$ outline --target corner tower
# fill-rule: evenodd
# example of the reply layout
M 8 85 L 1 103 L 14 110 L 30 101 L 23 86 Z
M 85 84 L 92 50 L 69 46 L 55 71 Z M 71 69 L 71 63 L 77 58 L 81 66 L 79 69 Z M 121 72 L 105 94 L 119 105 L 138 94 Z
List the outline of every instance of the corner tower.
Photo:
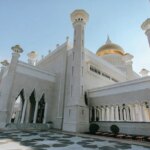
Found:
M 84 29 L 89 17 L 88 13 L 84 10 L 76 10 L 72 13 L 71 14 L 71 19 L 74 29 L 74 42 L 72 52 L 71 59 L 70 76 L 69 74 L 70 82 L 69 86 L 70 85 L 69 89 L 70 89 L 67 96 L 68 97 L 68 101 L 65 107 L 64 113 L 64 117 L 63 130 L 67 131 L 80 132 L 85 131 L 88 129 L 89 121 L 89 117 L 88 108 L 85 103 L 84 98 L 84 62 L 85 64 L 84 55 Z
M 146 19 L 148 20 L 145 20 L 141 26 L 142 29 L 144 30 L 146 35 L 148 39 L 149 45 L 150 47 L 150 18 Z

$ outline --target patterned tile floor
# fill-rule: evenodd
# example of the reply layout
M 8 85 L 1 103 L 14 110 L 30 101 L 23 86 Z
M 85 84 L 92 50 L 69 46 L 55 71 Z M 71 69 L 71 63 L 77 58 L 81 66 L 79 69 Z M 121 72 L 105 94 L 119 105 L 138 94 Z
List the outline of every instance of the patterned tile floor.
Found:
M 49 131 L 5 131 L 0 131 L 0 150 L 150 150 L 150 146 L 142 146 L 131 144 L 127 144 L 119 142 L 110 141 L 105 139 L 106 140 L 91 138 L 87 137 L 83 137 L 72 135 L 60 133 Z

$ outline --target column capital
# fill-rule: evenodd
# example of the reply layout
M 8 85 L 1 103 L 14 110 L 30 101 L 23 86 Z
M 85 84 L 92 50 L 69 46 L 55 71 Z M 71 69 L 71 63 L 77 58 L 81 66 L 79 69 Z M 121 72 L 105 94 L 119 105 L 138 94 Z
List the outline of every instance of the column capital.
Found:
M 3 67 L 7 67 L 9 64 L 10 63 L 6 60 L 4 60 L 1 62 L 0 63 Z
M 14 53 L 19 53 L 19 54 L 23 52 L 23 49 L 19 46 L 21 45 L 16 45 L 12 47 L 11 48 Z
M 85 25 L 89 18 L 89 14 L 84 10 L 83 9 L 79 9 L 74 11 L 71 13 L 71 20 L 74 26 L 76 24 L 81 24 Z

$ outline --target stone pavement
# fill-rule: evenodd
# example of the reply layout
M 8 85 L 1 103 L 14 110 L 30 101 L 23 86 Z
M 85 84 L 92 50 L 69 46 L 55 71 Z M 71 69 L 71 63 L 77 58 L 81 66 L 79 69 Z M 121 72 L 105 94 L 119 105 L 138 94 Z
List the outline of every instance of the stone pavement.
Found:
M 0 150 L 150 150 L 150 146 L 143 146 L 132 144 L 123 143 L 118 141 L 117 142 L 106 139 L 93 138 L 89 137 L 84 137 L 67 134 L 50 131 L 28 131 L 10 130 L 8 131 L 0 131 Z

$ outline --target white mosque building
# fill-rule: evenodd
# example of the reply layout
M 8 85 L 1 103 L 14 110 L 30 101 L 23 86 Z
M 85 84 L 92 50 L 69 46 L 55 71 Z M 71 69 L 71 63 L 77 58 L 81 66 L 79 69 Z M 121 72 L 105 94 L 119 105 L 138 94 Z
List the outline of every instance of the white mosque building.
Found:
M 111 124 L 117 124 L 120 128 L 122 132 L 138 132 L 144 134 L 150 134 L 150 78 L 146 69 L 142 69 L 141 73 L 142 77 L 135 72 L 132 67 L 132 63 L 133 55 L 126 53 L 122 47 L 112 42 L 108 36 L 108 38 L 105 44 L 100 47 L 95 54 L 84 46 L 85 41 L 84 38 L 85 27 L 89 17 L 88 13 L 83 10 L 75 10 L 71 15 L 71 19 L 74 30 L 73 44 L 70 44 L 68 37 L 62 45 L 57 45 L 55 50 L 49 53 L 48 55 L 37 62 L 36 59 L 37 53 L 34 51 L 28 54 L 28 63 L 20 61 L 19 58 L 23 50 L 19 45 L 12 47 L 12 56 L 10 64 L 6 60 L 1 62 L 0 83 L 0 128 L 4 128 L 7 124 L 11 123 L 24 125 L 29 124 L 46 124 L 49 122 L 53 122 L 53 128 L 60 129 L 64 131 L 79 132 L 83 132 L 88 131 L 89 125 L 92 122 L 100 124 L 102 130 L 108 130 Z M 144 22 L 142 26 L 150 40 L 150 21 L 149 19 Z

